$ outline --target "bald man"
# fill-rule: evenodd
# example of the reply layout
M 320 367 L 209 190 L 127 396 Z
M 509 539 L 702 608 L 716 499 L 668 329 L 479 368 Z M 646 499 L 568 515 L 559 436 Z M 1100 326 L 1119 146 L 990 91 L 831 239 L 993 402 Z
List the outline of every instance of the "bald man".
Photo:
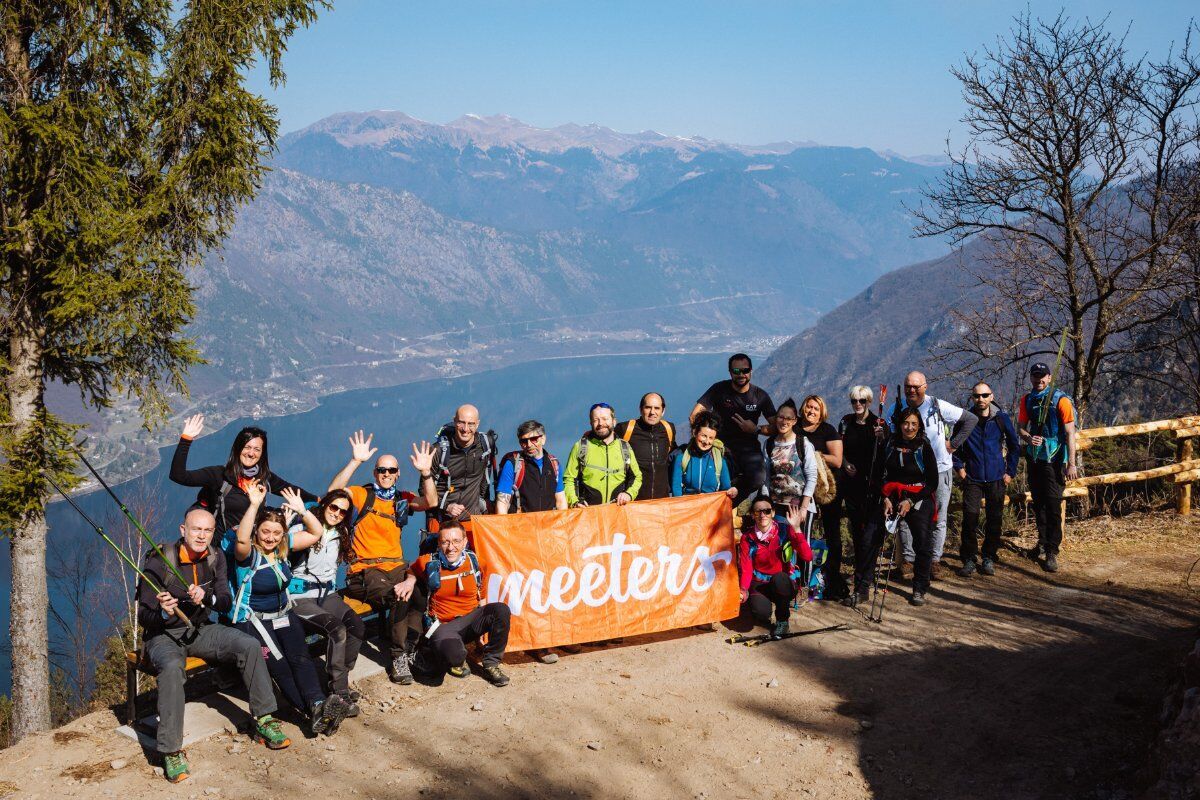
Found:
M 451 519 L 465 523 L 473 513 L 490 513 L 494 510 L 496 470 L 495 432 L 480 433 L 480 413 L 474 405 L 464 404 L 457 409 L 451 423 L 443 428 L 438 437 L 435 447 L 433 468 L 438 503 L 433 515 L 438 522 Z
M 163 547 L 161 556 L 154 549 L 145 556 L 143 570 L 154 586 L 140 579 L 137 587 L 138 619 L 144 630 L 144 655 L 157 675 L 158 724 L 155 747 L 163 759 L 165 776 L 173 783 L 187 779 L 190 769 L 182 753 L 185 703 L 186 660 L 190 656 L 201 658 L 211 664 L 220 663 L 236 666 L 248 694 L 255 738 L 275 750 L 291 744 L 272 716 L 277 706 L 271 679 L 257 639 L 234 628 L 213 623 L 212 612 L 228 612 L 233 603 L 224 554 L 212 544 L 217 522 L 211 512 L 196 506 L 185 514 L 178 541 Z M 187 616 L 195 630 L 189 632 L 177 612 Z M 191 580 L 187 585 L 181 584 L 176 572 Z

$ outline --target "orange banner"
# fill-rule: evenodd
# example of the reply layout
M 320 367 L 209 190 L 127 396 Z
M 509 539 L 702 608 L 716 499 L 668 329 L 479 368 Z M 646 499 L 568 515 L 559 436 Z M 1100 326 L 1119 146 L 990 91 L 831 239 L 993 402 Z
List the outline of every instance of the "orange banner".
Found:
M 737 568 L 729 498 L 721 492 L 712 494 L 536 513 L 477 516 L 473 518 L 473 540 L 485 578 L 487 601 L 506 601 L 512 613 L 509 649 L 515 651 L 600 640 L 668 630 L 732 618 L 739 612 Z

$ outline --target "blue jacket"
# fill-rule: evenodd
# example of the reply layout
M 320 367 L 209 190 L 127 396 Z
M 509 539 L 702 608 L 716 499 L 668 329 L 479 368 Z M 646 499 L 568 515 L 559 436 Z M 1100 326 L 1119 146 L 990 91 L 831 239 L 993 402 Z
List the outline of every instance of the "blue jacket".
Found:
M 683 455 L 690 443 L 672 453 L 671 470 L 671 496 L 679 496 L 728 490 L 731 486 L 727 458 L 722 457 L 718 473 L 712 448 L 700 457 L 693 454 L 689 456 L 686 474 L 683 465 Z
M 993 402 L 989 417 L 979 417 L 978 423 L 960 448 L 953 453 L 953 463 L 956 470 L 965 468 L 968 482 L 987 483 L 1002 480 L 1006 474 L 1015 477 L 1021 450 L 1020 442 L 1010 416 Z M 1002 448 L 1007 443 L 1007 457 Z

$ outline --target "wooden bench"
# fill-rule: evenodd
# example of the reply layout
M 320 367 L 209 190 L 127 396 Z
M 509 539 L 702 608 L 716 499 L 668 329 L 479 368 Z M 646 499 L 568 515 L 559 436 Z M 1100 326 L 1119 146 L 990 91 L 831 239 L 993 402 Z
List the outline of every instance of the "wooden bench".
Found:
M 153 667 L 141 652 L 126 652 L 126 689 L 125 722 L 132 726 L 137 718 L 137 675 L 138 671 L 151 676 L 155 675 Z M 370 605 L 343 595 L 343 599 L 347 606 L 361 617 L 365 622 L 379 616 L 378 611 Z M 185 668 L 185 674 L 188 679 L 197 674 L 202 674 L 215 668 L 199 657 L 187 657 Z M 322 638 L 319 634 L 314 634 L 306 638 L 312 644 L 320 642 Z

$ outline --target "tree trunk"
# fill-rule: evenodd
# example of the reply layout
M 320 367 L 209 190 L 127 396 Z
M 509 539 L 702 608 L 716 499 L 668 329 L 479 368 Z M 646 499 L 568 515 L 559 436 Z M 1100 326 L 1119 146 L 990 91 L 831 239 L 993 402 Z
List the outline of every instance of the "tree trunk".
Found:
M 12 577 L 10 629 L 11 646 L 13 719 L 12 733 L 14 742 L 31 733 L 47 730 L 51 725 L 50 706 L 48 643 L 48 598 L 46 564 L 46 523 L 43 515 L 39 514 L 13 528 L 10 545 Z M 39 414 L 43 411 L 43 389 L 41 375 L 41 343 L 29 314 L 30 310 L 26 306 L 18 312 L 24 319 L 14 319 L 9 343 L 11 372 L 5 381 L 13 426 L 13 440 L 18 446 L 36 426 Z

